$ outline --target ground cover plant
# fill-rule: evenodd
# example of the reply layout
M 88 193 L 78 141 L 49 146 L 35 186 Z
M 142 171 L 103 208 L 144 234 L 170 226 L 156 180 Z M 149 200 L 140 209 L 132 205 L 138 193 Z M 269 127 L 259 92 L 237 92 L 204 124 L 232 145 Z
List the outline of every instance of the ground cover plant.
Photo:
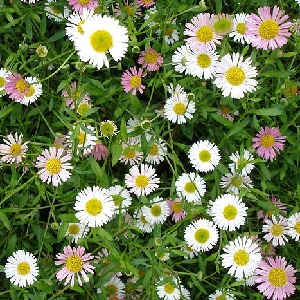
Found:
M 300 211 L 300 145 L 300 89 L 299 72 L 300 30 L 299 1 L 233 1 L 166 1 L 144 0 L 131 1 L 89 0 L 0 0 L 0 177 L 0 299 L 163 299 L 168 300 L 191 299 L 228 300 L 237 299 L 300 299 L 299 268 Z

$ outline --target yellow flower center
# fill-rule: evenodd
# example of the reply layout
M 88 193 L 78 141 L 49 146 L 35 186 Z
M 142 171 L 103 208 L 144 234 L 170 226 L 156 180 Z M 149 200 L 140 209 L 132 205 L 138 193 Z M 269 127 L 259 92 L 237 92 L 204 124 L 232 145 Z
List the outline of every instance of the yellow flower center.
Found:
M 213 29 L 209 26 L 206 25 L 199 28 L 196 33 L 196 36 L 199 42 L 204 43 L 206 43 L 212 41 L 214 34 Z
M 106 289 L 109 295 L 113 295 L 117 293 L 118 289 L 116 286 L 117 285 L 111 284 L 110 284 L 106 286 Z
M 229 31 L 232 25 L 232 22 L 230 20 L 224 19 L 222 19 L 215 22 L 214 27 L 215 30 L 220 33 L 224 33 Z
M 68 233 L 71 234 L 75 235 L 79 233 L 79 229 L 80 229 L 78 225 L 76 224 L 72 224 L 70 225 L 69 225 L 68 229 Z
M 28 87 L 28 85 L 26 81 L 22 79 L 20 79 L 16 82 L 15 86 L 18 91 L 18 92 L 23 93 L 25 93 Z
M 196 231 L 194 235 L 195 239 L 198 243 L 203 244 L 207 242 L 210 236 L 209 230 L 202 228 L 201 228 L 197 230 Z
M 57 158 L 50 158 L 46 163 L 45 167 L 48 172 L 52 175 L 54 174 L 58 174 L 61 171 L 62 167 L 61 161 Z
M 100 130 L 102 134 L 102 135 L 107 137 L 111 135 L 115 132 L 115 127 L 113 123 L 109 122 L 103 122 L 103 124 L 102 122 L 100 126 Z
M 150 156 L 156 156 L 158 154 L 159 150 L 157 144 L 153 143 L 151 146 L 149 153 Z
M 56 15 L 60 14 L 60 10 L 55 6 L 50 6 L 50 10 L 51 9 L 53 14 L 58 14 Z
M 85 23 L 85 20 L 81 20 L 77 25 L 77 29 L 78 33 L 83 34 L 84 34 L 84 32 L 81 25 Z
M 146 5 L 148 5 L 152 4 L 153 0 L 142 0 L 142 2 Z
M 25 94 L 26 97 L 30 97 L 33 96 L 35 92 L 35 88 L 31 85 L 30 85 L 26 93 Z
M 236 27 L 236 30 L 239 34 L 244 35 L 246 30 L 249 28 L 244 24 L 246 23 L 238 23 Z
M 123 152 L 123 156 L 127 159 L 134 159 L 132 158 L 136 157 L 136 151 L 130 147 L 128 147 L 124 149 Z
M 243 83 L 246 77 L 244 71 L 239 67 L 235 67 L 237 66 L 229 68 L 225 75 L 226 79 L 231 85 L 236 86 L 237 86 Z
M 140 218 L 141 222 L 144 224 L 148 224 L 148 222 L 143 214 Z
M 0 88 L 4 86 L 6 81 L 5 82 L 5 78 L 4 77 L 0 77 Z
M 76 273 L 82 270 L 83 265 L 83 261 L 82 260 L 79 256 L 75 255 L 70 255 L 66 260 L 66 267 L 70 272 L 75 273 Z
M 93 199 L 88 200 L 85 206 L 85 211 L 86 209 L 87 213 L 93 216 L 96 216 L 100 214 L 103 208 L 102 203 L 99 199 L 95 198 L 91 198 Z
M 30 265 L 26 262 L 22 262 L 18 263 L 17 267 L 17 271 L 19 275 L 25 276 L 26 275 L 30 272 Z
M 116 206 L 120 206 L 122 203 L 124 199 L 121 195 L 113 195 L 112 197 L 114 202 Z
M 81 131 L 78 136 L 77 139 L 78 139 L 78 143 L 79 145 L 83 145 L 85 141 L 85 132 Z
M 235 206 L 234 206 L 230 204 L 228 205 L 224 208 L 223 213 L 224 218 L 228 220 L 232 220 L 236 218 L 238 212 Z
M 245 158 L 241 158 L 243 159 L 238 159 L 237 162 L 237 166 L 242 168 L 246 166 L 248 164 L 248 160 Z
M 89 104 L 87 103 L 83 103 L 79 105 L 77 111 L 78 114 L 83 115 L 91 108 Z
M 78 0 L 78 3 L 82 5 L 83 6 L 85 6 L 90 3 L 90 0 Z
M 210 161 L 211 157 L 211 153 L 207 150 L 201 150 L 199 153 L 199 159 L 201 162 L 205 162 L 205 163 Z
M 194 182 L 188 182 L 186 183 L 184 188 L 187 193 L 194 193 L 196 190 L 196 184 L 195 186 Z
M 124 6 L 127 16 L 132 16 L 133 12 L 133 8 L 129 5 L 126 5 Z
M 178 213 L 182 211 L 183 210 L 182 206 L 182 202 L 173 202 L 171 208 L 172 206 L 172 210 L 176 213 Z
M 227 106 L 223 105 L 224 106 L 221 106 L 220 110 L 221 114 L 225 115 L 229 114 L 230 110 L 231 109 Z
M 91 35 L 90 40 L 91 45 L 93 49 L 97 52 L 104 53 L 108 51 L 113 45 L 113 40 L 112 36 L 108 31 L 104 30 L 97 30 Z
M 205 54 L 200 54 L 199 56 L 198 54 L 197 60 L 197 64 L 202 68 L 208 68 L 211 64 L 211 59 L 209 55 Z
M 276 237 L 282 236 L 281 235 L 283 232 L 283 226 L 278 224 L 274 224 L 270 229 L 271 234 Z
M 240 187 L 243 183 L 242 177 L 239 175 L 237 175 L 235 176 L 230 179 L 230 183 L 236 187 Z
M 154 64 L 156 63 L 158 59 L 158 55 L 157 53 L 153 51 L 150 51 L 146 53 L 145 57 L 145 61 L 149 64 Z
M 143 175 L 138 175 L 135 180 L 135 183 L 137 187 L 143 189 L 147 187 L 149 183 L 149 178 L 147 176 Z
M 165 31 L 165 35 L 167 36 L 171 36 L 173 32 L 174 31 L 172 27 L 167 27 Z
M 129 82 L 131 87 L 136 88 L 138 88 L 141 84 L 141 77 L 137 75 L 135 75 L 131 77 Z
M 298 221 L 294 226 L 295 231 L 299 234 L 300 234 L 300 222 Z
M 156 204 L 154 204 L 151 208 L 151 214 L 156 217 L 160 216 L 162 212 L 160 205 Z
M 260 142 L 262 146 L 266 148 L 270 148 L 275 144 L 275 140 L 274 136 L 270 135 L 266 134 L 268 135 L 265 135 L 260 138 Z
M 22 150 L 21 145 L 17 143 L 15 144 L 14 144 L 10 146 L 10 151 L 9 149 L 10 154 L 16 156 L 20 154 Z
M 186 111 L 186 105 L 184 103 L 180 102 L 176 103 L 173 107 L 173 111 L 175 112 L 175 114 L 179 115 L 183 115 Z
M 247 251 L 243 250 L 239 250 L 235 252 L 234 257 L 234 259 L 233 257 L 235 263 L 239 266 L 245 266 L 249 261 L 249 255 Z
M 279 26 L 277 22 L 273 20 L 264 20 L 259 26 L 258 31 L 259 35 L 262 39 L 269 40 L 274 38 L 278 36 L 279 28 Z
M 279 287 L 281 287 L 285 285 L 288 281 L 288 277 L 285 271 L 281 268 L 274 268 L 270 270 L 268 275 L 268 279 L 272 286 Z
M 175 288 L 169 283 L 168 283 L 164 285 L 164 291 L 168 294 L 172 294 L 174 292 Z

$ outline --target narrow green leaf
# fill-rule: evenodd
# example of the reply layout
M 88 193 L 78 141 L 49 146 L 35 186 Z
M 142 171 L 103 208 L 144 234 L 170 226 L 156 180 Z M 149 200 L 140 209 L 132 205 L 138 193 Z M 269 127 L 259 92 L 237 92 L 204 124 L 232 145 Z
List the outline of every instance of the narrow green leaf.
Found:
M 61 39 L 65 36 L 66 33 L 64 28 L 63 30 L 57 32 L 52 36 L 49 38 L 49 41 L 50 43 Z
M 267 116 L 275 116 L 280 115 L 284 113 L 283 107 L 281 105 L 277 105 L 270 108 L 266 108 L 255 110 L 254 113 L 258 115 Z
M 232 136 L 236 134 L 242 130 L 243 128 L 247 126 L 250 120 L 251 119 L 247 118 L 245 119 L 241 122 L 237 122 L 230 131 L 227 136 L 228 137 Z
M 10 230 L 10 222 L 5 213 L 1 212 L 0 213 L 0 219 L 1 221 L 8 230 Z
M 12 103 L 11 105 L 4 107 L 0 112 L 0 117 L 1 119 L 5 117 L 7 115 L 14 110 L 15 107 Z

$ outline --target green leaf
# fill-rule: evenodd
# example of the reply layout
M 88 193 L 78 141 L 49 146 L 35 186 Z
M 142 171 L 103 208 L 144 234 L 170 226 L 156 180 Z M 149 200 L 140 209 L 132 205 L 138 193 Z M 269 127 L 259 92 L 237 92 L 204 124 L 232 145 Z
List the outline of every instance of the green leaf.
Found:
M 26 26 L 26 34 L 28 38 L 29 39 L 31 40 L 33 35 L 32 34 L 32 23 L 30 17 L 27 17 L 25 22 Z
M 10 229 L 10 222 L 5 213 L 4 212 L 0 212 L 0 219 L 4 225 L 9 231 Z
M 280 105 L 276 105 L 270 108 L 266 108 L 255 110 L 254 113 L 258 115 L 267 116 L 275 116 L 280 115 L 284 113 L 283 107 Z
M 121 124 L 120 128 L 121 136 L 123 140 L 127 141 L 128 137 L 126 125 L 126 121 L 124 117 L 121 120 Z
M 57 217 L 64 222 L 73 223 L 77 223 L 78 221 L 78 220 L 75 215 L 76 214 L 61 214 Z
M 247 118 L 245 119 L 241 122 L 237 122 L 230 131 L 227 136 L 228 137 L 229 137 L 236 134 L 236 133 L 240 132 L 243 128 L 247 126 L 250 120 L 251 119 Z
M 0 117 L 1 119 L 5 117 L 7 115 L 14 110 L 15 107 L 12 103 L 11 105 L 4 107 L 0 112 Z
M 259 75 L 263 76 L 268 77 L 285 78 L 288 78 L 292 73 L 291 71 L 277 70 L 270 70 L 272 71 L 267 71 Z
M 57 235 L 57 241 L 60 242 L 65 236 L 68 229 L 69 223 L 65 222 L 62 222 L 58 230 Z
M 93 233 L 91 234 L 95 234 L 99 236 L 103 239 L 105 239 L 109 241 L 113 241 L 113 239 L 111 235 L 105 230 L 102 228 L 98 227 L 96 228 L 92 228 L 91 232 Z
M 51 43 L 52 42 L 62 39 L 64 36 L 65 38 L 66 33 L 65 29 L 62 30 L 57 32 L 52 36 L 50 37 L 48 41 Z
M 93 172 L 100 181 L 101 179 L 101 169 L 99 165 L 94 158 L 90 156 L 88 159 L 92 170 Z
M 122 154 L 122 144 L 119 142 L 115 142 L 114 144 L 113 142 L 111 149 L 113 149 L 112 152 L 112 166 L 113 166 L 117 163 L 119 159 Z

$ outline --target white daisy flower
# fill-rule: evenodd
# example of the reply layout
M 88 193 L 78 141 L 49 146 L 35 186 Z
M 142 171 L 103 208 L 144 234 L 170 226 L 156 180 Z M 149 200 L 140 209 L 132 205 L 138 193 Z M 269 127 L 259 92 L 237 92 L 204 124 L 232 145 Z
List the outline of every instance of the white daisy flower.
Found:
M 97 186 L 88 187 L 79 192 L 80 193 L 76 196 L 76 200 L 74 208 L 77 211 L 75 215 L 79 221 L 87 226 L 92 227 L 100 227 L 109 222 L 113 216 L 115 207 L 113 199 L 108 190 Z
M 175 283 L 177 283 L 176 280 L 177 279 L 173 277 L 172 280 L 169 281 L 164 284 L 158 283 L 157 286 L 157 293 L 160 299 L 169 300 L 179 300 L 181 299 L 181 295 L 180 290 Z
M 156 224 L 160 224 L 164 223 L 169 215 L 170 212 L 169 207 L 166 201 L 159 197 L 155 197 L 154 199 L 150 200 L 150 207 L 144 206 L 142 209 L 142 213 L 145 217 L 146 221 L 148 221 L 151 226 L 154 226 Z
M 54 0 L 47 0 L 45 4 L 45 8 L 46 14 L 47 17 L 56 21 L 59 22 L 63 21 L 69 17 L 70 11 L 65 5 L 63 8 L 63 14 L 61 11 L 58 5 L 54 5 L 56 4 L 56 1 Z
M 101 136 L 108 138 L 116 134 L 117 128 L 117 127 L 114 122 L 115 121 L 107 120 L 100 123 L 100 125 L 99 130 L 101 134 Z
M 38 174 L 40 178 L 43 182 L 52 183 L 52 185 L 56 187 L 66 181 L 70 178 L 71 174 L 68 170 L 72 170 L 74 168 L 69 161 L 73 158 L 70 153 L 66 153 L 63 148 L 50 147 L 48 151 L 48 149 L 43 150 L 41 155 L 38 156 L 35 166 L 36 168 L 40 169 L 37 174 Z
M 164 107 L 164 114 L 167 119 L 173 123 L 182 124 L 182 123 L 186 123 L 186 119 L 192 119 L 193 115 L 196 111 L 195 106 L 195 102 L 193 101 L 189 101 L 186 93 L 181 93 L 176 96 L 172 96 L 166 100 L 166 103 Z
M 177 84 L 176 84 L 175 88 L 174 86 L 171 82 L 167 87 L 168 94 L 169 92 L 172 97 L 178 97 L 179 94 L 186 94 L 185 90 L 184 89 L 181 85 Z
M 163 36 L 164 40 L 168 45 L 172 45 L 174 42 L 179 40 L 179 33 L 177 29 L 175 29 L 176 27 L 176 19 L 174 19 L 170 22 L 166 22 L 165 26 L 164 27 L 164 34 Z M 155 33 L 157 33 L 159 37 L 161 35 L 161 31 L 160 29 Z
M 89 232 L 89 228 L 85 225 L 80 223 L 69 223 L 68 226 L 65 236 L 70 239 L 71 243 L 73 242 L 76 243 L 78 242 L 78 239 L 86 237 L 87 233 Z
M 233 37 L 234 41 L 239 42 L 240 42 L 243 44 L 248 43 L 246 44 L 250 44 L 251 42 L 251 37 L 250 35 L 246 35 L 245 32 L 248 28 L 246 25 L 249 15 L 244 13 L 239 13 L 241 14 L 235 14 L 233 21 L 233 29 L 231 33 L 228 34 L 230 35 L 228 36 Z
M 241 199 L 234 195 L 229 194 L 225 194 L 218 197 L 214 202 L 210 202 L 211 206 L 209 210 L 209 214 L 213 219 L 214 222 L 220 229 L 232 231 L 237 229 L 241 226 L 245 224 L 245 219 L 247 215 L 247 208 Z
M 198 252 L 194 250 L 189 246 L 187 244 L 185 245 L 181 248 L 181 251 L 185 252 L 187 254 L 183 257 L 186 259 L 191 259 L 195 257 L 198 253 Z
M 122 153 L 119 159 L 119 161 L 125 164 L 135 165 L 139 163 L 143 158 L 143 154 L 141 150 L 140 141 L 137 140 L 139 139 L 133 138 L 129 138 L 127 142 L 122 142 Z
M 167 153 L 167 148 L 165 142 L 164 143 L 163 139 L 160 138 L 156 141 L 154 141 L 150 143 L 149 151 L 147 156 L 145 159 L 146 162 L 152 164 L 158 164 L 163 161 L 164 161 L 166 153 Z
M 156 256 L 159 260 L 164 261 L 168 261 L 170 257 L 170 252 L 163 252 L 161 253 L 155 252 L 155 258 Z
M 234 173 L 228 173 L 224 175 L 221 178 L 220 186 L 225 189 L 226 189 L 226 191 L 237 195 L 240 191 L 240 188 L 252 188 L 253 186 L 251 178 L 247 175 L 240 174 Z
M 115 213 L 119 214 L 120 208 L 122 213 L 125 213 L 128 207 L 131 205 L 132 199 L 127 189 L 119 185 L 117 185 L 110 187 L 108 190 L 109 194 L 111 195 L 114 202 L 115 208 Z
M 216 225 L 212 222 L 208 220 L 204 219 L 200 219 L 196 221 L 195 221 L 185 228 L 184 234 L 184 238 L 188 246 L 190 246 L 194 251 L 198 252 L 202 252 L 210 250 L 217 243 L 219 236 L 219 234 Z
M 250 174 L 254 167 L 254 165 L 251 161 L 255 160 L 254 159 L 253 155 L 250 152 L 250 151 L 244 149 L 240 155 L 238 151 L 237 151 L 229 156 L 230 160 L 234 162 L 228 165 L 232 173 L 238 173 L 244 175 Z
M 187 69 L 186 71 L 187 65 L 186 66 L 187 60 L 187 56 L 191 53 L 191 49 L 187 45 L 183 45 L 179 47 L 178 47 L 172 57 L 172 63 L 175 67 L 175 71 L 180 72 L 178 73 L 183 73 L 187 74 Z
M 148 221 L 147 221 L 145 216 L 142 212 L 142 211 L 145 207 L 145 206 L 141 208 L 141 209 L 136 215 L 135 220 L 136 218 L 136 226 L 141 230 L 144 232 L 149 233 L 153 231 L 153 225 L 152 227 Z
M 222 266 L 229 269 L 228 273 L 232 276 L 239 280 L 243 279 L 244 277 L 248 277 L 253 274 L 258 264 L 262 260 L 260 249 L 258 245 L 250 238 L 245 237 L 239 237 L 234 240 L 229 242 L 224 248 L 224 252 L 221 256 L 222 260 Z
M 82 61 L 87 62 L 91 64 L 98 69 L 101 69 L 104 65 L 109 69 L 109 61 L 107 56 L 108 52 L 114 60 L 118 61 L 122 59 L 127 51 L 128 43 L 128 34 L 127 29 L 123 26 L 119 25 L 119 21 L 109 16 L 94 15 L 94 17 L 85 21 L 81 26 L 84 33 L 74 41 L 74 44 L 79 56 Z
M 5 87 L 6 77 L 12 73 L 10 72 L 4 68 L 1 68 L 0 70 L 0 98 L 3 94 L 1 92 L 4 91 L 5 93 Z
M 218 164 L 221 158 L 218 147 L 213 143 L 212 143 L 207 140 L 200 140 L 192 145 L 189 151 L 188 157 L 189 157 L 191 163 L 195 169 L 201 172 L 206 172 L 214 170 L 215 168 Z
M 145 164 L 141 164 L 139 170 L 139 167 L 135 165 L 130 168 L 129 172 L 130 173 L 125 175 L 125 182 L 126 186 L 130 189 L 129 191 L 137 196 L 147 196 L 157 188 L 159 187 L 160 180 L 157 176 L 155 172 L 155 170 L 152 166 Z
M 262 228 L 262 232 L 266 233 L 268 233 L 264 235 L 264 239 L 269 242 L 271 241 L 271 243 L 275 246 L 281 245 L 279 246 L 285 245 L 285 244 L 288 240 L 286 236 L 287 235 L 289 234 L 288 220 L 279 214 L 276 218 L 273 214 L 272 216 L 272 220 L 268 219 L 265 219 L 264 222 L 265 223 Z
M 300 212 L 298 212 L 292 215 L 288 218 L 288 235 L 292 237 L 294 240 L 299 241 L 300 237 Z
M 221 290 L 216 290 L 214 294 L 209 295 L 209 296 L 208 300 L 222 300 L 220 299 L 229 300 L 236 300 L 236 299 L 233 294 L 226 290 L 225 291 Z M 224 298 L 221 297 L 224 295 Z
M 200 79 L 204 78 L 205 79 L 211 79 L 215 76 L 216 72 L 216 66 L 218 62 L 218 58 L 219 56 L 215 51 L 201 50 L 194 50 L 196 51 L 191 51 L 186 57 L 187 62 L 186 63 L 186 73 L 191 75 Z
M 25 94 L 23 98 L 19 101 L 22 104 L 27 105 L 32 103 L 36 101 L 42 94 L 42 85 L 38 78 L 34 77 L 26 77 L 25 79 L 28 84 L 28 90 Z
M 231 54 L 227 54 L 222 57 L 216 68 L 216 77 L 213 83 L 219 88 L 221 88 L 223 97 L 226 97 L 230 95 L 233 98 L 239 99 L 244 97 L 246 92 L 251 92 L 255 91 L 258 83 L 254 78 L 256 77 L 258 73 L 255 67 L 251 65 L 252 61 L 249 57 L 243 61 L 243 56 L 240 55 L 240 53 L 233 53 Z
M 178 197 L 183 197 L 189 202 L 200 202 L 196 204 L 201 204 L 201 199 L 204 195 L 206 191 L 206 184 L 203 178 L 198 175 L 198 174 L 192 172 L 188 174 L 187 173 L 183 173 L 175 182 L 176 190 Z
M 3 162 L 11 164 L 18 164 L 22 162 L 22 159 L 26 157 L 26 153 L 28 149 L 28 148 L 27 144 L 30 142 L 26 142 L 22 143 L 23 134 L 18 135 L 18 133 L 12 133 L 8 135 L 7 136 L 7 137 L 3 139 L 4 143 L 5 144 L 0 144 L 0 152 L 1 158 L 1 162 Z
M 21 250 L 16 250 L 9 258 L 8 256 L 7 262 L 4 267 L 5 276 L 9 279 L 11 283 L 17 286 L 21 287 L 25 287 L 31 285 L 35 282 L 37 277 L 39 273 L 39 269 L 37 265 L 37 260 L 32 253 Z
M 115 296 L 119 298 L 123 298 L 125 295 L 125 286 L 124 284 L 119 277 L 115 276 L 113 276 L 109 281 L 104 284 L 105 290 L 106 288 L 106 293 L 108 297 L 107 299 L 110 299 L 110 296 Z

